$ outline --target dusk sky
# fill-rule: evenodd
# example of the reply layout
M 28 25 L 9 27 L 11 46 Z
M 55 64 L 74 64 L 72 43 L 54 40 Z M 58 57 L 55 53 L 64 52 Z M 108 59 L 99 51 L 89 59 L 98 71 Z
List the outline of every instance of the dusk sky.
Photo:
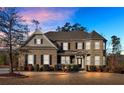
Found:
M 121 38 L 122 41 L 121 42 L 124 47 L 124 8 L 107 8 L 102 8 L 96 7 L 98 8 L 86 7 L 81 7 L 83 8 L 78 7 L 70 8 L 72 7 L 64 8 L 42 8 L 44 7 L 39 8 L 33 7 L 35 8 L 18 8 L 20 12 L 24 19 L 26 19 L 28 24 L 30 24 L 31 27 L 33 27 L 31 21 L 33 19 L 39 20 L 40 24 L 40 28 L 41 27 L 43 32 L 52 31 L 54 31 L 57 27 L 58 26 L 62 26 L 66 23 L 64 22 L 70 22 L 72 24 L 76 23 L 80 23 L 83 26 L 87 27 L 89 33 L 90 32 L 93 30 L 97 30 L 96 31 L 101 34 L 107 39 L 108 39 L 108 44 L 110 39 L 110 38 L 112 35 L 116 35 Z

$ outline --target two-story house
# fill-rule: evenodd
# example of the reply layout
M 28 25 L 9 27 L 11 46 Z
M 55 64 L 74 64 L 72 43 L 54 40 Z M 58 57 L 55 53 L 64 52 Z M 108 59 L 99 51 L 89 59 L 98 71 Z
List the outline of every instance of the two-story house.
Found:
M 106 60 L 105 62 L 106 56 L 106 39 L 96 32 L 94 31 L 90 33 L 82 31 L 64 32 L 53 32 L 53 31 L 45 33 L 45 34 L 38 30 L 37 30 L 30 36 L 23 46 L 22 45 L 20 49 L 19 62 L 19 66 L 23 66 L 28 64 L 32 64 L 32 65 L 36 64 L 43 65 L 47 64 L 47 65 L 66 64 L 79 64 L 82 69 L 86 69 L 86 66 L 90 66 L 94 65 L 97 66 L 101 66 L 106 65 Z

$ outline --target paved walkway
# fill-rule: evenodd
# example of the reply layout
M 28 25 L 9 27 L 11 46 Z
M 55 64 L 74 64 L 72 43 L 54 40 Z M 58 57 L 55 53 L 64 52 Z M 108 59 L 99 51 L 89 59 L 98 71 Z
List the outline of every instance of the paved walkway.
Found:
M 72 73 L 56 72 L 20 72 L 22 73 L 29 76 L 29 78 L 0 78 L 0 82 L 1 86 L 3 84 L 12 85 L 10 84 L 14 85 L 18 85 L 22 84 L 27 85 L 102 85 L 100 84 L 105 85 L 120 84 L 124 84 L 124 74 L 120 74 L 108 73 L 90 72 L 82 72 Z

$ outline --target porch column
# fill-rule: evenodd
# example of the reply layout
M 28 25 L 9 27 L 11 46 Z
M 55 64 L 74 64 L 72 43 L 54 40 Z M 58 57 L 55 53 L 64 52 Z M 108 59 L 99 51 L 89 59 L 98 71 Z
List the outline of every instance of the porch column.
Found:
M 87 70 L 87 64 L 86 66 L 87 59 L 86 61 L 87 55 L 86 53 L 84 59 L 85 66 L 85 70 Z

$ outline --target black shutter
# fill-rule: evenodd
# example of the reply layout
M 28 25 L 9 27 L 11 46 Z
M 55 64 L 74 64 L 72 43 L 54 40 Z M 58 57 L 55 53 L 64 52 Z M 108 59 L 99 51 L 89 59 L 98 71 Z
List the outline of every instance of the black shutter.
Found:
M 43 65 L 43 55 L 41 55 L 41 65 Z
M 52 55 L 49 55 L 50 63 L 51 66 L 52 64 Z
M 84 49 L 84 43 L 83 41 L 82 49 Z
M 28 54 L 25 54 L 25 64 L 27 67 L 28 61 Z
M 43 44 L 43 39 L 41 39 L 41 44 Z
M 36 39 L 34 39 L 34 44 L 36 44 Z
M 68 50 L 70 50 L 70 43 L 68 43 Z
M 77 41 L 75 44 L 76 47 L 75 47 L 77 50 Z
M 36 55 L 34 55 L 34 64 L 36 64 Z
M 63 43 L 61 43 L 61 50 L 63 50 Z

